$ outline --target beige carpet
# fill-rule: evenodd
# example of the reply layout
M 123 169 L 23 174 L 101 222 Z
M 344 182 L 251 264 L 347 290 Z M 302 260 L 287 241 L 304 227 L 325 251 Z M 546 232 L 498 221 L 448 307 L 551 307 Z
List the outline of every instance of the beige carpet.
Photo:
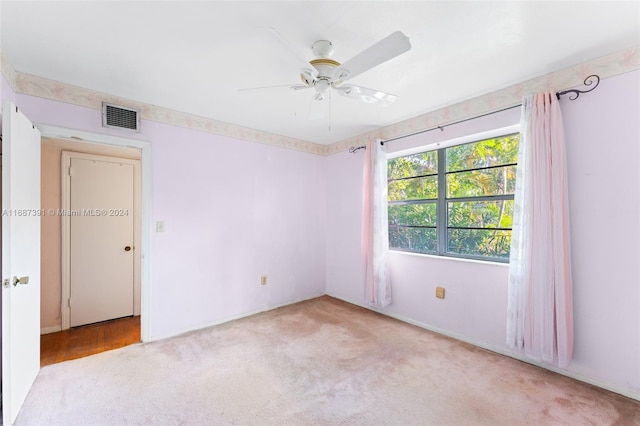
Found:
M 316 299 L 162 341 L 132 346 L 43 368 L 17 420 L 17 425 L 122 425 L 129 424 L 170 425 L 271 424 L 364 425 L 387 424 L 523 425 L 562 424 L 567 425 L 640 424 L 640 402 L 632 400 L 506 357 L 498 355 L 325 296 Z

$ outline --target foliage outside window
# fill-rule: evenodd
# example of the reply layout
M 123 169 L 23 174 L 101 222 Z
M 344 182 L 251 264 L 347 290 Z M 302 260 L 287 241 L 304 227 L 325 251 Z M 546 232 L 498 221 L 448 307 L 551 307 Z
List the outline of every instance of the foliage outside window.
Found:
M 508 262 L 510 248 L 518 149 L 519 133 L 484 140 L 396 158 L 388 161 L 389 242 L 392 249 L 422 253 Z

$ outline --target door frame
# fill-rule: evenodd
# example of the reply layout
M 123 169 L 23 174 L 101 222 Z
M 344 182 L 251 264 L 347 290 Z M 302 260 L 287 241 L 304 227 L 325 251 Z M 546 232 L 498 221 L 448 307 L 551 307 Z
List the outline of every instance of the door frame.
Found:
M 134 251 L 133 278 L 133 312 L 134 316 L 140 315 L 140 267 L 141 253 L 139 249 L 141 245 L 140 238 L 140 172 L 141 160 L 122 158 L 108 155 L 84 153 L 73 151 L 63 150 L 61 158 L 61 208 L 65 211 L 71 211 L 71 181 L 68 171 L 71 166 L 71 159 L 84 159 L 129 164 L 133 165 L 133 178 L 134 182 L 133 219 L 134 223 L 133 230 L 134 235 L 133 242 Z M 71 237 L 70 230 L 71 215 L 62 215 L 61 220 L 61 273 L 62 277 L 61 286 L 61 308 L 62 330 L 70 329 L 70 313 L 71 309 L 68 302 L 71 296 Z
M 140 183 L 141 187 L 140 196 L 140 303 L 141 325 L 141 340 L 145 342 L 151 340 L 150 328 L 151 308 L 151 260 L 152 256 L 151 243 L 151 201 L 152 179 L 151 144 L 147 141 L 65 128 L 46 124 L 34 123 L 40 131 L 42 137 L 58 139 L 65 139 L 78 142 L 136 148 L 141 149 L 140 170 Z

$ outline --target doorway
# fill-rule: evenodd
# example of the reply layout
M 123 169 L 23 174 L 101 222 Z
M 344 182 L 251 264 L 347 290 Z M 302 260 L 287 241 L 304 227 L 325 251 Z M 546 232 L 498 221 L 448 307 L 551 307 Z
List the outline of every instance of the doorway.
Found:
M 2 344 L 3 354 L 2 395 L 4 423 L 12 423 L 39 370 L 39 337 L 42 326 L 39 313 L 41 301 L 40 294 L 40 240 L 46 240 L 40 231 L 43 215 L 21 215 L 21 220 L 8 223 L 7 216 L 3 217 L 3 264 L 3 273 L 10 275 L 24 274 L 9 287 L 3 286 L 2 305 Z M 3 173 L 7 178 L 3 183 L 3 207 L 14 212 L 37 208 L 40 212 L 40 196 L 41 192 L 40 167 L 41 136 L 72 141 L 90 141 L 94 144 L 134 148 L 140 150 L 142 167 L 141 178 L 141 305 L 140 338 L 145 342 L 150 340 L 150 285 L 151 237 L 150 233 L 151 211 L 151 184 L 152 180 L 151 147 L 149 142 L 41 124 L 33 125 L 29 120 L 12 102 L 5 101 L 2 115 L 4 139 Z M 6 239 L 10 235 L 20 235 L 20 238 Z M 18 183 L 8 187 L 9 181 Z M 59 181 L 59 173 L 54 181 Z M 9 260 L 7 253 L 13 254 Z
M 62 328 L 64 329 L 140 314 L 140 253 L 137 249 L 140 244 L 139 202 L 140 184 L 140 160 L 83 153 L 64 150 L 62 154 L 62 208 L 60 217 L 62 233 Z
M 141 338 L 141 232 L 140 203 L 141 182 L 140 167 L 141 149 L 108 145 L 58 138 L 42 137 L 42 207 L 45 214 L 42 219 L 41 361 L 42 365 L 77 358 L 139 342 Z M 69 203 L 72 194 L 68 172 L 71 162 L 78 172 L 73 200 L 77 201 L 83 190 L 89 194 L 88 204 Z M 125 170 L 125 179 L 130 179 L 128 191 L 109 184 L 122 179 L 119 169 Z M 122 245 L 114 255 L 116 263 L 107 261 L 108 245 Z M 107 194 L 120 194 L 126 192 L 129 200 L 123 205 Z M 104 229 L 105 222 L 112 229 L 105 234 L 91 237 L 91 229 Z M 83 268 L 70 267 L 74 258 Z M 114 236 L 128 241 L 115 242 Z M 106 181 L 96 187 L 96 180 Z M 107 216 L 97 215 L 106 210 Z M 96 164 L 99 177 L 94 174 Z
M 53 333 L 41 335 L 40 367 L 52 364 L 84 357 L 134 344 L 140 342 L 140 316 L 132 316 L 108 321 L 76 327 Z

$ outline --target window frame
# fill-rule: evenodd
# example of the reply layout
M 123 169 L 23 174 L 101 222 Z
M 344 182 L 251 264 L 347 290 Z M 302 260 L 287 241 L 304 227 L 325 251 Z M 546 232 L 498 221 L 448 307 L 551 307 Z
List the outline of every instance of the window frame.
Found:
M 508 264 L 509 258 L 455 253 L 449 252 L 449 241 L 448 234 L 451 229 L 467 229 L 458 227 L 451 227 L 449 221 L 449 206 L 451 202 L 486 202 L 510 200 L 514 200 L 514 194 L 500 194 L 477 196 L 457 197 L 447 198 L 447 175 L 457 173 L 501 167 L 517 166 L 517 162 L 502 165 L 452 171 L 447 172 L 446 155 L 446 149 L 456 146 L 475 143 L 490 139 L 512 136 L 520 133 L 520 125 L 514 125 L 486 132 L 476 133 L 459 138 L 438 142 L 388 154 L 387 161 L 416 154 L 437 151 L 437 182 L 438 190 L 436 199 L 388 201 L 388 206 L 395 205 L 420 204 L 436 204 L 436 250 L 427 252 L 393 247 L 388 248 L 394 251 L 467 260 L 484 261 L 495 263 Z M 512 230 L 512 228 L 474 228 L 472 229 L 507 230 Z M 420 176 L 413 176 L 409 178 L 393 179 L 397 180 L 418 178 Z

